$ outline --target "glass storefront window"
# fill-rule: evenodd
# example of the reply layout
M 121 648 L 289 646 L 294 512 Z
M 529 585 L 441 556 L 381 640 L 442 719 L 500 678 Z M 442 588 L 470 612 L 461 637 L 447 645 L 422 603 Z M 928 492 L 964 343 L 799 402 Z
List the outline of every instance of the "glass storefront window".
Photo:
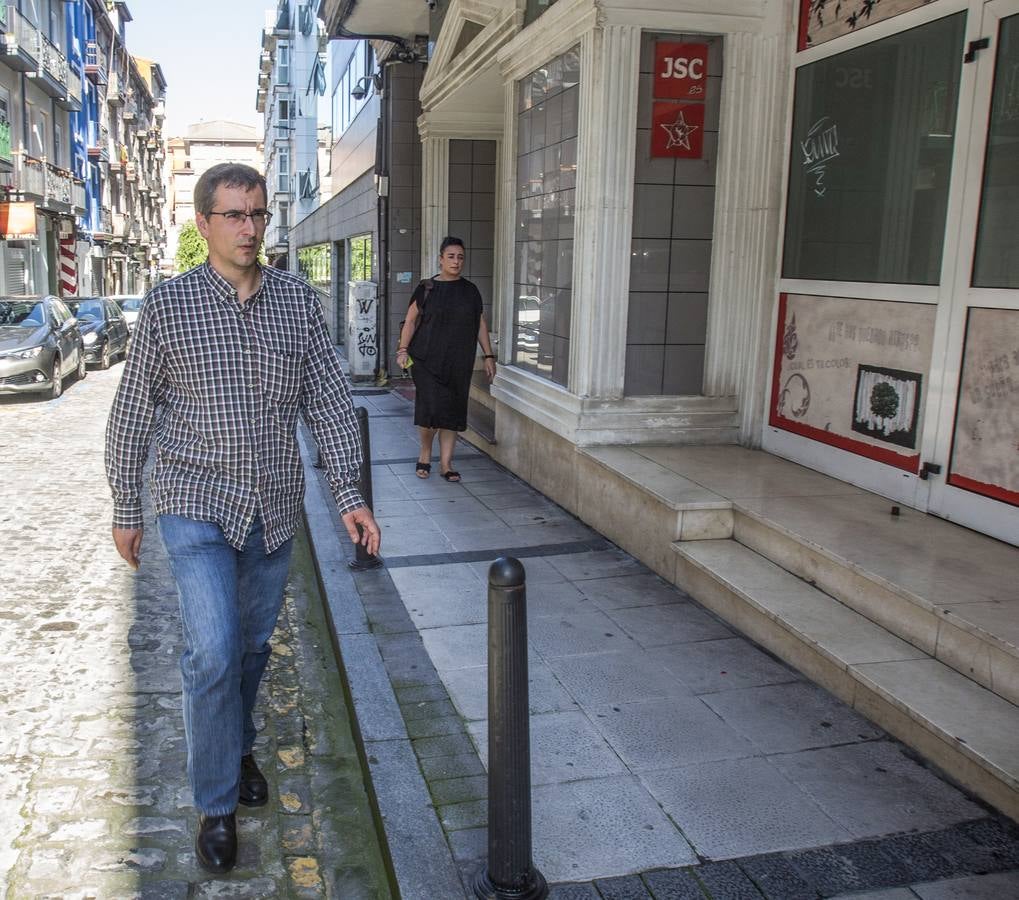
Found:
M 350 242 L 350 280 L 360 281 L 373 280 L 373 262 L 372 235 L 368 235 L 352 238 Z
M 980 213 L 972 282 L 974 287 L 1019 289 L 1019 164 L 1019 16 L 1014 15 L 1001 22 L 997 47 L 997 56 L 984 168 Z
M 518 82 L 517 155 L 514 330 L 513 363 L 561 385 L 567 384 L 572 286 L 580 67 L 579 47 L 574 47 Z
M 786 278 L 937 285 L 940 276 L 966 14 L 959 13 L 798 68 L 796 79 L 783 272 Z
M 329 244 L 318 244 L 299 248 L 297 252 L 299 273 L 315 287 L 327 293 L 331 292 L 331 249 Z

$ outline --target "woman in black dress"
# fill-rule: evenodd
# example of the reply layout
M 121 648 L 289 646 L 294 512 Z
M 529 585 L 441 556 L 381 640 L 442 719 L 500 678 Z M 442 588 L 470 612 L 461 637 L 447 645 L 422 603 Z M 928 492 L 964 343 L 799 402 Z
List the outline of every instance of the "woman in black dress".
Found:
M 447 237 L 441 243 L 438 274 L 421 282 L 413 293 L 401 335 L 396 360 L 403 369 L 409 367 L 416 386 L 415 423 L 419 428 L 420 450 L 416 471 L 418 477 L 427 478 L 430 472 L 434 436 L 439 436 L 440 476 L 450 482 L 459 482 L 462 476 L 451 467 L 456 433 L 466 430 L 468 398 L 477 342 L 483 350 L 486 375 L 491 382 L 495 374 L 495 360 L 482 310 L 482 299 L 476 285 L 460 276 L 465 258 L 464 244 L 459 238 Z

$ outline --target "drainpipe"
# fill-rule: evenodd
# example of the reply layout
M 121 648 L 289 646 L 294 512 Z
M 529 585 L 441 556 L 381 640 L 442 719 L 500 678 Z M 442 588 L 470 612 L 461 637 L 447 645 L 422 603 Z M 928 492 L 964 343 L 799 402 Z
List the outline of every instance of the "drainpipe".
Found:
M 380 346 L 376 376 L 377 382 L 381 385 L 388 382 L 390 338 L 389 330 L 390 290 L 390 271 L 389 256 L 390 182 L 389 178 L 390 158 L 390 142 L 392 108 L 390 66 L 381 66 L 382 86 L 380 90 L 380 111 L 377 131 L 376 174 L 379 191 L 377 210 L 378 255 L 379 263 L 379 295 L 376 307 L 377 325 Z

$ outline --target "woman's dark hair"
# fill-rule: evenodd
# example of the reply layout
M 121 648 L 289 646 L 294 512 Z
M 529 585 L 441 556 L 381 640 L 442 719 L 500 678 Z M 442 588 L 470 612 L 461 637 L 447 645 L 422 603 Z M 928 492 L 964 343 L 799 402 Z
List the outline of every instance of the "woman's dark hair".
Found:
M 447 248 L 451 246 L 460 246 L 465 252 L 465 245 L 462 239 L 454 236 L 446 236 L 442 241 L 440 247 L 440 256 L 444 253 Z

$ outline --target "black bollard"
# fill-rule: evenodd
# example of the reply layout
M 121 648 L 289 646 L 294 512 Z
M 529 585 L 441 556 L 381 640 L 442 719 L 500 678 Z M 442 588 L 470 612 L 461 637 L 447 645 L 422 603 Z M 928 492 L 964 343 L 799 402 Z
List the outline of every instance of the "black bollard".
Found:
M 541 900 L 548 895 L 548 884 L 532 862 L 531 782 L 530 761 L 526 599 L 525 569 L 518 559 L 501 556 L 489 569 L 488 614 L 488 863 L 475 880 L 475 896 L 481 900 Z
M 355 411 L 358 423 L 362 452 L 362 456 L 360 468 L 359 491 L 369 510 L 373 510 L 369 424 L 367 410 L 363 407 L 357 407 Z M 355 559 L 348 564 L 351 569 L 358 570 L 366 570 L 380 567 L 385 563 L 382 559 L 368 552 L 360 541 L 356 544 Z M 359 537 L 363 537 L 363 529 L 358 525 Z

